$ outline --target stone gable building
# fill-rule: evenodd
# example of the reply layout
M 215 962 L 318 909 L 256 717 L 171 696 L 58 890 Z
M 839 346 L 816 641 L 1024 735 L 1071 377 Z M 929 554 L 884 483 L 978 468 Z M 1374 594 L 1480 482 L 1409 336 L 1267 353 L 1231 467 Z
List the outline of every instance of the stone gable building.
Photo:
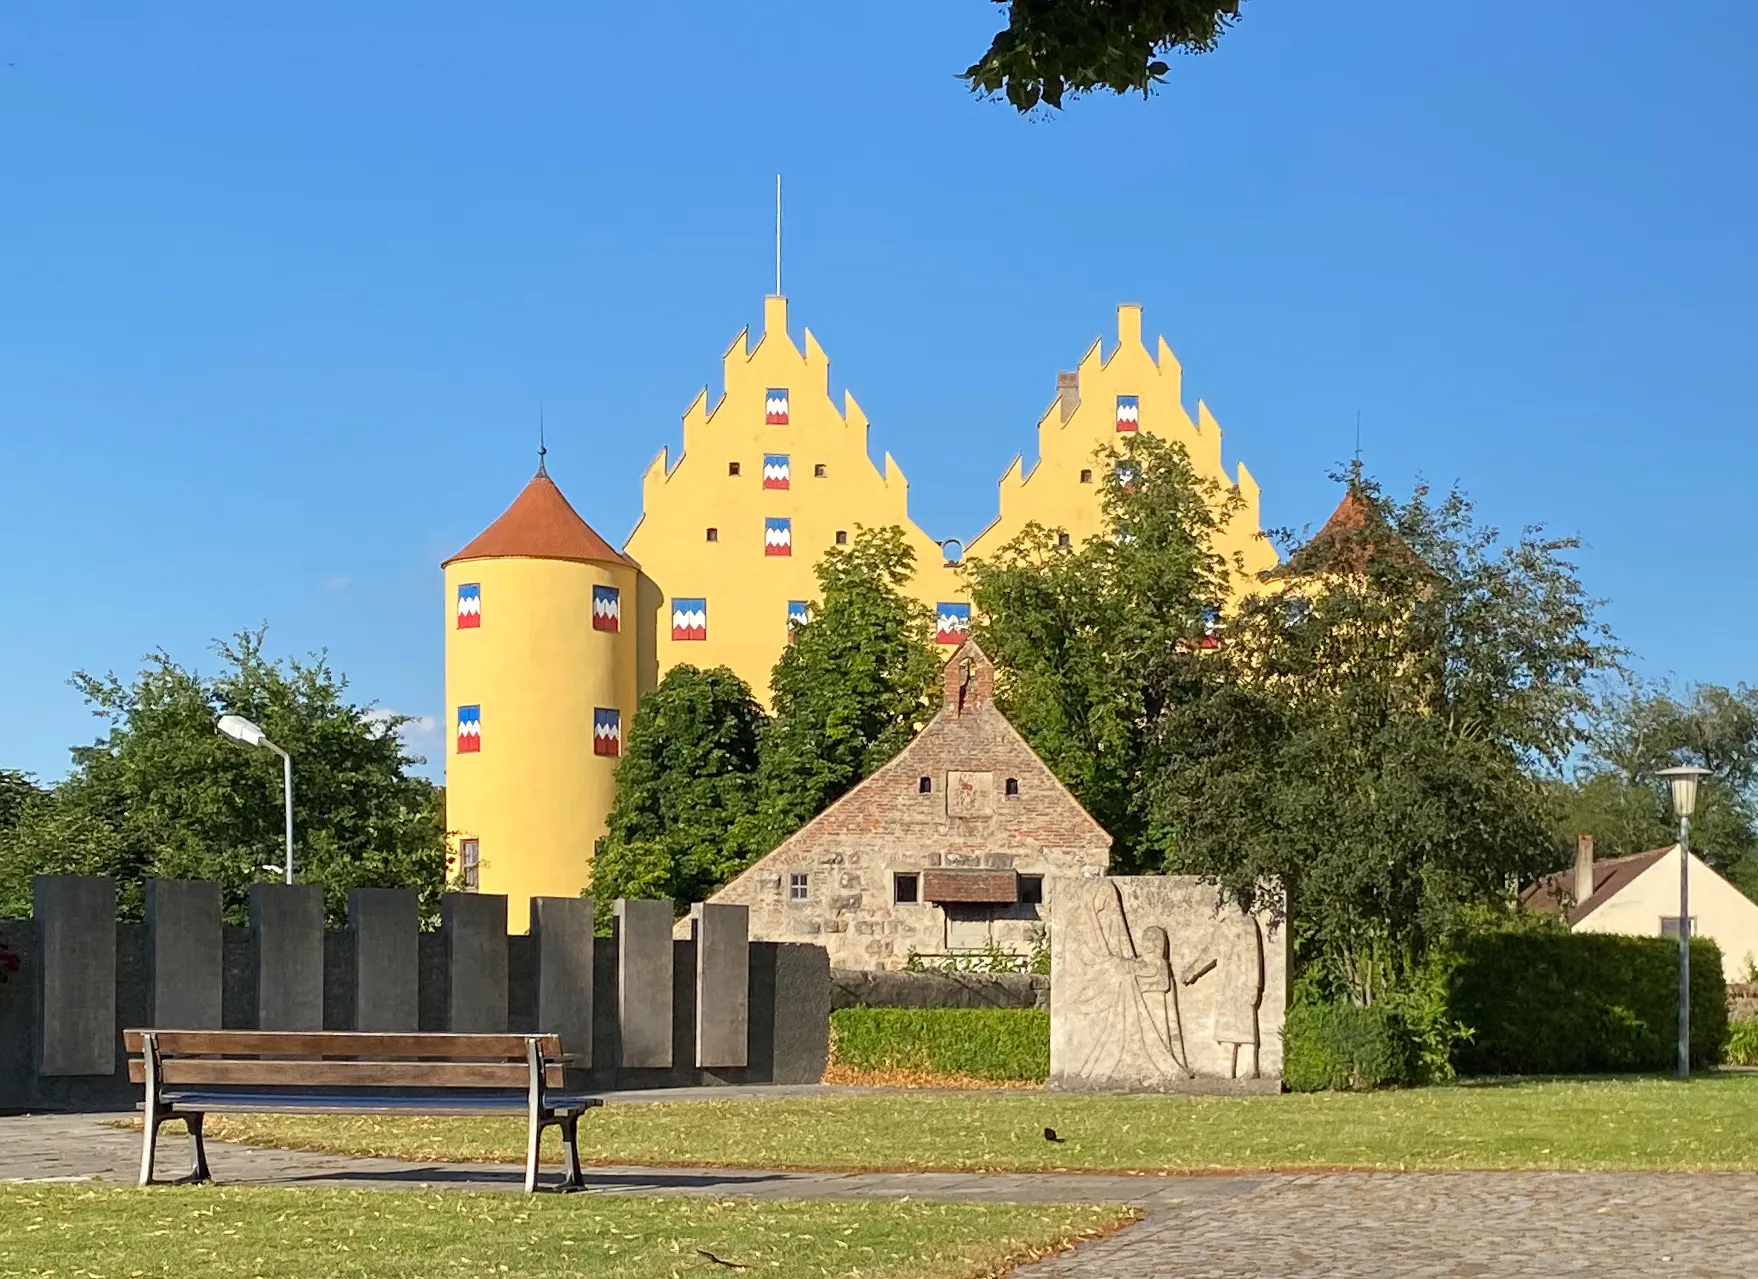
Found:
M 903 751 L 709 899 L 749 907 L 752 939 L 815 942 L 827 947 L 834 969 L 897 969 L 911 956 L 979 951 L 993 945 L 1024 955 L 1043 944 L 1055 880 L 1104 876 L 1112 839 L 1044 765 L 994 703 L 995 669 L 974 641 L 965 641 L 943 668 L 943 706 Z

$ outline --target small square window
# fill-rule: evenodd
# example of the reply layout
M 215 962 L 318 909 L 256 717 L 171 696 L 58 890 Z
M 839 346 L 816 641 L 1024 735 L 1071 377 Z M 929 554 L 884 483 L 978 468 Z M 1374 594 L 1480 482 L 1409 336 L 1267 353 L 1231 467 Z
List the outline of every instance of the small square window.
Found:
M 460 842 L 460 858 L 461 888 L 467 892 L 477 892 L 480 887 L 480 864 L 479 841 L 475 839 L 467 839 Z
M 846 530 L 836 530 L 834 542 L 838 545 L 846 545 L 848 541 L 848 534 Z
M 825 478 L 827 475 L 827 466 L 821 463 L 814 465 L 813 473 L 815 478 Z
M 906 904 L 919 902 L 919 876 L 915 873 L 899 873 L 894 876 L 894 902 Z
M 728 476 L 739 476 L 741 473 L 741 464 L 735 461 L 728 463 Z
M 1043 904 L 1043 875 L 1019 875 L 1018 880 L 1018 900 L 1021 904 L 1038 905 Z
M 1007 797 L 1018 797 L 1020 792 L 1018 779 L 1010 777 L 1005 779 L 1004 788 L 1004 795 Z
M 1081 484 L 1089 484 L 1093 482 L 1093 473 L 1091 469 L 1081 469 L 1079 479 Z
M 719 534 L 718 528 L 709 526 L 706 530 L 706 542 L 718 542 Z
M 1065 548 L 1071 546 L 1071 539 L 1069 533 L 1063 531 L 1058 533 L 1057 546 Z
M 923 794 L 929 794 L 933 792 L 933 781 L 931 776 L 924 775 L 919 778 L 918 785 L 918 793 Z
M 805 872 L 792 872 L 789 876 L 789 899 L 796 902 L 805 901 L 809 899 L 809 874 Z

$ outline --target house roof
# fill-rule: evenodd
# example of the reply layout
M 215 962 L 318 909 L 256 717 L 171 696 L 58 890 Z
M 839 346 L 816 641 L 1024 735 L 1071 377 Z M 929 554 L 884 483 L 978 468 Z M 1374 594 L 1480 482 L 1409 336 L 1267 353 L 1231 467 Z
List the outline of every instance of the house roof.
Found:
M 1258 575 L 1266 581 L 1331 573 L 1361 573 L 1376 555 L 1414 564 L 1420 562 L 1391 526 L 1377 504 L 1353 481 L 1324 526 L 1285 562 Z
M 1574 926 L 1626 887 L 1651 866 L 1673 850 L 1670 846 L 1634 854 L 1595 860 L 1592 889 L 1583 897 L 1576 892 L 1575 871 L 1571 868 L 1542 878 L 1521 893 L 1521 903 L 1534 909 L 1563 916 L 1570 926 Z
M 539 470 L 505 512 L 474 540 L 442 564 L 468 560 L 495 558 L 534 558 L 625 565 L 633 563 L 602 539 L 577 513 L 540 464 Z

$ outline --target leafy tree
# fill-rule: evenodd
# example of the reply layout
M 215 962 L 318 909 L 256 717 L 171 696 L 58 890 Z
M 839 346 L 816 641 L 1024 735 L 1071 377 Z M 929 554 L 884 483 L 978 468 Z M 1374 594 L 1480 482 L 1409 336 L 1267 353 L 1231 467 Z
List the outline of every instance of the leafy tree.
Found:
M 858 528 L 850 545 L 832 548 L 816 567 L 821 599 L 774 667 L 771 680 L 773 717 L 762 733 L 759 784 L 764 850 L 775 845 L 896 754 L 924 723 L 941 664 L 933 644 L 933 612 L 902 592 L 913 572 L 914 553 L 896 526 L 878 529 Z
M 1196 475 L 1182 446 L 1141 435 L 1099 455 L 1107 462 L 1101 501 L 1112 536 L 1091 539 L 1078 548 L 1061 544 L 1060 532 L 1032 524 L 990 560 L 969 563 L 979 641 L 999 669 L 997 701 L 1039 755 L 1113 837 L 1112 867 L 1122 874 L 1159 865 L 1161 853 L 1145 845 L 1152 778 L 1158 768 L 1152 734 L 1170 699 L 1186 697 L 1199 677 L 1205 639 L 1226 592 L 1227 565 L 1208 548 L 1238 499 Z
M 1659 770 L 1683 762 L 1710 768 L 1715 775 L 1704 782 L 1692 824 L 1692 844 L 1697 851 L 1751 895 L 1758 894 L 1758 691 L 1742 685 L 1732 689 L 1710 684 L 1693 685 L 1676 694 L 1669 686 L 1626 681 L 1605 687 L 1588 717 L 1585 750 L 1561 798 L 1564 808 L 1558 861 L 1567 858 L 1575 833 L 1592 833 L 1600 855 L 1620 855 L 1672 844 L 1678 831 Z
M 680 902 L 700 901 L 738 873 L 758 849 L 755 821 L 759 737 L 768 719 L 747 685 L 725 666 L 705 671 L 688 664 L 672 667 L 655 688 L 642 696 L 619 764 L 607 835 L 599 842 L 592 868 L 592 890 L 602 922 L 615 898 L 662 898 Z
M 1505 904 L 1513 886 L 1546 867 L 1554 856 L 1554 775 L 1575 745 L 1578 723 L 1589 702 L 1588 677 L 1616 657 L 1568 558 L 1575 544 L 1529 528 L 1513 543 L 1476 524 L 1468 501 L 1456 491 L 1434 502 L 1423 487 L 1402 506 L 1390 502 L 1357 469 L 1349 477 L 1348 519 L 1327 528 L 1323 561 L 1297 554 L 1289 589 L 1250 597 L 1231 620 L 1202 696 L 1184 696 L 1154 727 L 1162 764 L 1156 779 L 1154 832 L 1169 868 L 1213 877 L 1239 899 L 1293 907 L 1295 944 L 1332 988 L 1366 1004 L 1414 979 L 1430 952 L 1472 912 Z
M 995 0 L 1008 6 L 1008 26 L 996 35 L 985 55 L 962 75 L 980 95 L 1002 95 L 1022 113 L 1043 103 L 1060 108 L 1065 95 L 1101 90 L 1149 93 L 1153 85 L 1162 82 L 1170 67 L 1162 58 L 1171 52 L 1200 53 L 1214 50 L 1223 32 L 1238 20 L 1240 0 Z
M 14 829 L 30 812 L 47 799 L 49 793 L 37 785 L 31 776 L 15 770 L 0 769 L 0 835 Z
M 0 914 L 28 914 L 33 873 L 101 873 L 117 877 L 124 910 L 138 910 L 146 878 L 199 878 L 220 882 L 229 919 L 241 922 L 247 915 L 249 886 L 267 877 L 261 866 L 282 861 L 284 836 L 280 761 L 266 752 L 245 750 L 214 732 L 216 716 L 235 712 L 256 722 L 295 758 L 295 866 L 299 880 L 323 885 L 329 921 L 343 921 L 346 892 L 353 887 L 394 886 L 419 889 L 425 913 L 435 914 L 447 869 L 440 789 L 406 770 L 420 760 L 407 754 L 396 732 L 406 719 L 347 701 L 345 681 L 323 660 L 274 662 L 265 655 L 260 629 L 216 646 L 225 667 L 215 676 L 203 676 L 155 652 L 131 683 L 78 672 L 73 681 L 109 728 L 105 738 L 73 751 L 75 770 L 46 800 L 30 805 L 14 830 L 0 834 Z

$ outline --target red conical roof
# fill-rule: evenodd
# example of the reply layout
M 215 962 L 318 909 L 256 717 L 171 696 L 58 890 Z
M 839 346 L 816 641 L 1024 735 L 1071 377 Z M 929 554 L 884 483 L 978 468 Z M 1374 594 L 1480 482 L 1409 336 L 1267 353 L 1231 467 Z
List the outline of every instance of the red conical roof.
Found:
M 489 558 L 544 558 L 590 563 L 632 564 L 628 559 L 612 547 L 581 518 L 542 468 L 501 516 L 458 553 L 442 563 Z

